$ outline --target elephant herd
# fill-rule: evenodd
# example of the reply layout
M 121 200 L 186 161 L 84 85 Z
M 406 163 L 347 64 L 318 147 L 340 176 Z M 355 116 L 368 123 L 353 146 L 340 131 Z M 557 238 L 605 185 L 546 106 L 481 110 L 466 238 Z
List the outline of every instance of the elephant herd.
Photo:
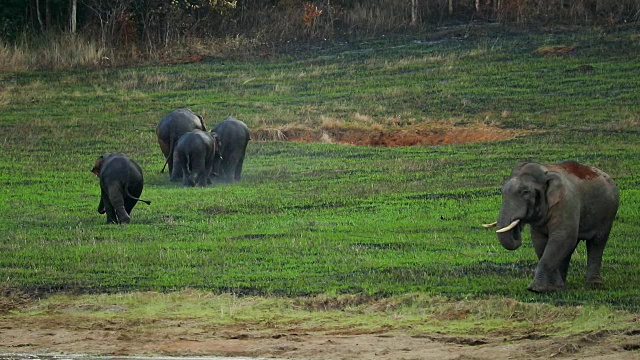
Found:
M 245 123 L 230 116 L 226 118 L 211 131 L 207 131 L 202 117 L 187 109 L 181 108 L 173 111 L 162 118 L 156 129 L 159 144 L 166 161 L 161 171 L 168 165 L 169 169 L 169 180 L 174 181 L 181 181 L 184 186 L 206 186 L 213 183 L 213 178 L 229 183 L 240 180 L 247 146 L 250 139 L 250 132 Z M 151 202 L 139 199 L 144 183 L 142 171 L 137 163 L 122 153 L 108 153 L 100 156 L 91 171 L 100 179 L 101 197 L 97 212 L 106 215 L 108 224 L 129 224 L 131 211 L 138 201 Z
M 520 247 L 522 230 L 525 224 L 530 224 L 532 243 L 538 259 L 533 282 L 527 288 L 534 292 L 549 292 L 562 289 L 566 281 L 570 260 L 580 240 L 585 240 L 587 249 L 587 268 L 586 281 L 588 285 L 596 286 L 602 283 L 600 272 L 603 254 L 619 204 L 619 195 L 617 187 L 611 177 L 600 169 L 572 161 L 567 161 L 556 164 L 546 165 L 534 163 L 520 163 L 512 170 L 511 175 L 502 188 L 502 205 L 496 222 L 482 225 L 487 228 L 498 227 L 497 236 L 504 249 L 515 250 Z M 201 117 L 187 109 L 177 109 L 165 116 L 157 126 L 158 142 L 166 160 L 172 182 L 180 180 L 187 186 L 205 186 L 212 183 L 212 177 L 228 183 L 240 180 L 246 147 L 250 139 L 249 130 L 244 123 L 231 117 L 226 118 L 211 131 L 207 131 Z M 132 209 L 138 201 L 150 202 L 139 199 L 143 186 L 142 172 L 137 164 L 123 154 L 113 153 L 100 156 L 92 170 L 100 179 L 101 197 L 98 213 L 106 213 L 108 223 L 129 223 Z

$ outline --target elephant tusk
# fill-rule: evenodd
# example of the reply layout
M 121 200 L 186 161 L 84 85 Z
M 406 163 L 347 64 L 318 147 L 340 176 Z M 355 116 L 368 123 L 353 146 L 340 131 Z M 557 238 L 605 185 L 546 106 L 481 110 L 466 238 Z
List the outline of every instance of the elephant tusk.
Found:
M 520 221 L 520 219 L 517 219 L 512 222 L 512 223 L 505 227 L 500 229 L 496 230 L 496 233 L 503 233 L 508 231 L 514 228 Z
M 485 228 L 492 228 L 497 226 L 497 222 L 492 222 L 494 223 L 487 224 L 483 224 L 481 225 Z

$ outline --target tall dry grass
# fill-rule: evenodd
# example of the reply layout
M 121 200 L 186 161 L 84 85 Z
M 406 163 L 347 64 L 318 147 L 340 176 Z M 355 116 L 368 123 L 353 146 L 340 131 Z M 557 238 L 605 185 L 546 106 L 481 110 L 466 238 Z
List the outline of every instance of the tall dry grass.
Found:
M 23 36 L 18 42 L 11 44 L 0 39 L 0 70 L 26 70 L 40 68 L 67 68 L 87 66 L 97 66 L 110 60 L 109 55 L 113 54 L 104 47 L 100 46 L 98 42 L 80 35 L 75 35 L 67 33 L 53 33 L 38 37 Z

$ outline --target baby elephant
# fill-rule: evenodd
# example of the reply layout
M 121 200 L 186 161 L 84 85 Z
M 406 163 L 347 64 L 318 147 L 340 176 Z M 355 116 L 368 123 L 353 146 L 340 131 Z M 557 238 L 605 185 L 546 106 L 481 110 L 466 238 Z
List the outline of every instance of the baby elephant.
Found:
M 236 181 L 240 181 L 247 146 L 250 140 L 250 132 L 245 123 L 229 115 L 211 131 L 218 133 L 221 139 L 221 150 L 222 158 L 220 162 L 220 180 L 230 183 Z
M 130 213 L 139 200 L 150 205 L 150 201 L 142 200 L 138 198 L 142 192 L 143 188 L 143 176 L 140 167 L 132 160 L 122 153 L 105 153 L 99 157 L 91 171 L 100 178 L 101 198 L 98 208 L 98 212 L 102 214 L 106 213 L 107 219 L 107 224 L 123 224 L 131 222 Z
M 196 129 L 181 136 L 176 145 L 173 156 L 173 171 L 171 174 L 171 180 L 176 181 L 182 174 L 182 181 L 184 186 L 206 186 L 212 183 L 211 176 L 216 176 L 214 165 L 219 162 L 220 152 L 220 140 L 218 136 L 215 132 L 209 132 Z

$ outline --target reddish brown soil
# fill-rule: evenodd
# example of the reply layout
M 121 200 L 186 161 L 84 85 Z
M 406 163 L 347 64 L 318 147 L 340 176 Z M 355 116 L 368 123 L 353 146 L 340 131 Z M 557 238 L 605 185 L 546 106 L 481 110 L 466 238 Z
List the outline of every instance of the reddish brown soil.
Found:
M 521 134 L 515 131 L 486 126 L 426 128 L 415 127 L 398 129 L 361 129 L 339 128 L 311 129 L 309 128 L 292 126 L 279 129 L 260 128 L 252 132 L 252 138 L 256 140 L 278 140 L 300 142 L 323 142 L 367 146 L 381 146 L 385 147 L 408 146 L 426 146 L 495 141 L 513 138 Z

